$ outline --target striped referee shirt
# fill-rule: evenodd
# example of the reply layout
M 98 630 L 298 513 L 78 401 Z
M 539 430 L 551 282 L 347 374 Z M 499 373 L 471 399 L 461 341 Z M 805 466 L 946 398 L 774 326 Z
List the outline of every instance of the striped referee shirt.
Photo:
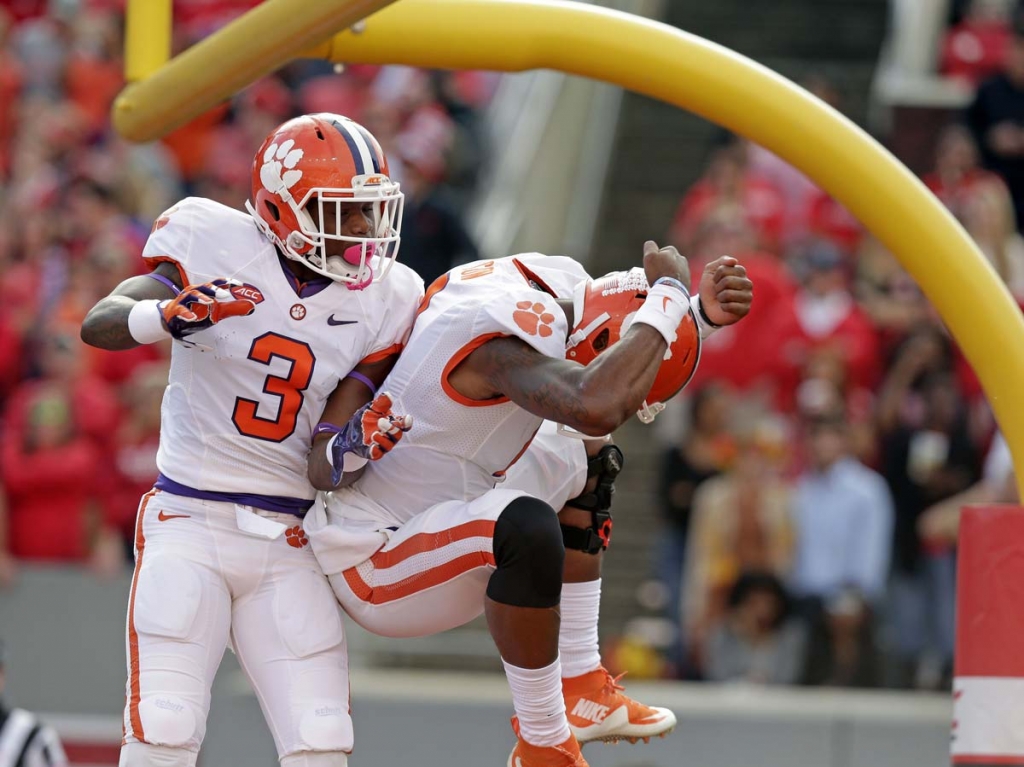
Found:
M 9 710 L 0 707 L 0 767 L 67 767 L 68 762 L 55 731 L 50 727 L 44 725 L 30 712 L 20 709 Z

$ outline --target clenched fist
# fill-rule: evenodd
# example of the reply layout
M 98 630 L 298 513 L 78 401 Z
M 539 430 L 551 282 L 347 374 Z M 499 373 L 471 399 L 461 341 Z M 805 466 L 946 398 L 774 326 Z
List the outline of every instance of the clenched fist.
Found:
M 749 313 L 753 296 L 753 283 L 747 278 L 745 269 L 736 258 L 729 256 L 722 256 L 706 265 L 702 273 L 699 286 L 699 294 L 700 302 L 707 320 L 717 326 L 725 326 L 735 324 Z

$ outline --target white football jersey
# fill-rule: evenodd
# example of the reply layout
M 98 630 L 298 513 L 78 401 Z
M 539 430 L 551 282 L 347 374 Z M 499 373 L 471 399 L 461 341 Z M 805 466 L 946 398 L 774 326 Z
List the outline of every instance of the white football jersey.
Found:
M 554 299 L 571 298 L 574 285 L 589 278 L 581 265 L 569 258 L 530 254 L 489 261 L 472 262 L 449 271 L 430 286 L 402 356 L 382 387 L 393 396 L 395 412 L 414 416 L 414 426 L 384 459 L 371 463 L 353 488 L 399 523 L 441 500 L 472 500 L 495 486 L 531 442 L 543 420 L 505 398 L 486 401 L 467 400 L 448 385 L 448 376 L 473 350 L 496 336 L 515 336 L 546 356 L 564 358 L 568 329 L 566 317 Z
M 276 249 L 258 229 L 249 215 L 203 198 L 187 198 L 166 212 L 155 224 L 142 256 L 153 269 L 161 262 L 174 262 L 185 285 L 204 283 L 223 276 L 245 283 L 235 294 L 256 300 L 256 310 L 249 316 L 233 317 L 188 337 L 206 350 L 173 343 L 169 381 L 163 400 L 158 469 L 168 479 L 195 490 L 311 500 L 316 494 L 307 479 L 306 461 L 314 427 L 320 419 L 327 397 L 357 364 L 382 359 L 403 348 L 423 292 L 422 280 L 409 268 L 397 262 L 384 280 L 358 292 L 332 281 L 320 290 L 303 289 L 287 271 Z

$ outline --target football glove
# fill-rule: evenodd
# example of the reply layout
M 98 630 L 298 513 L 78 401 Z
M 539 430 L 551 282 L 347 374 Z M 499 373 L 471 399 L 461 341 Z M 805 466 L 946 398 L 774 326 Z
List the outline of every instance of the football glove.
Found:
M 371 461 L 378 460 L 391 450 L 412 427 L 413 419 L 411 415 L 397 415 L 392 412 L 392 402 L 388 393 L 379 393 L 374 400 L 356 411 L 345 426 L 340 428 L 329 424 L 319 424 L 317 432 L 330 431 L 336 432 L 329 442 L 328 451 L 332 468 L 332 483 L 337 486 L 343 473 L 344 454 L 351 453 Z
M 187 286 L 174 298 L 160 303 L 159 307 L 163 323 L 172 337 L 183 342 L 189 335 L 208 328 L 228 317 L 247 316 L 255 310 L 255 302 L 246 298 L 236 298 L 231 291 L 231 287 L 239 287 L 242 283 L 235 280 L 217 279 L 207 283 Z

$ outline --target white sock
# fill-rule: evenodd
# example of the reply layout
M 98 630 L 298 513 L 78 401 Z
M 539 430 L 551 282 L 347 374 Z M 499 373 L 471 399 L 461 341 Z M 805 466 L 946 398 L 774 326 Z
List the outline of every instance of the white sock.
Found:
M 601 664 L 598 637 L 598 628 L 601 586 L 601 579 L 578 583 L 563 583 L 560 606 L 561 618 L 559 636 L 559 654 L 564 678 L 576 677 L 599 668 Z
M 554 746 L 565 742 L 570 736 L 562 691 L 560 665 L 557 659 L 551 665 L 538 669 L 525 669 L 503 662 L 512 694 L 514 707 L 519 720 L 520 736 L 526 742 L 536 746 Z

